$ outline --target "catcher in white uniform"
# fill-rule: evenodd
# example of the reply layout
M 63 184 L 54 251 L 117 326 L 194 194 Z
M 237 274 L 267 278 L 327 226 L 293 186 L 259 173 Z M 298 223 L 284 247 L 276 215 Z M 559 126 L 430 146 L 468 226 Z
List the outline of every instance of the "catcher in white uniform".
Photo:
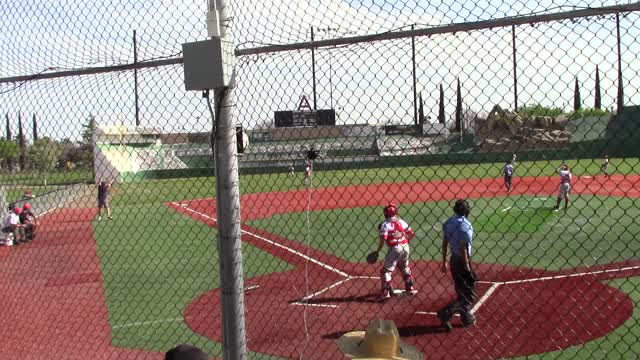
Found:
M 393 292 L 391 284 L 392 274 L 397 266 L 402 274 L 405 283 L 406 293 L 412 295 L 418 292 L 414 288 L 414 280 L 409 267 L 409 262 L 410 248 L 409 243 L 413 238 L 415 234 L 407 222 L 398 217 L 398 210 L 395 205 L 389 204 L 382 209 L 386 220 L 379 225 L 379 243 L 376 252 L 369 254 L 367 261 L 372 264 L 377 260 L 378 254 L 386 243 L 388 249 L 383 266 L 380 271 L 381 279 L 381 293 L 378 300 L 384 301 L 390 298 Z

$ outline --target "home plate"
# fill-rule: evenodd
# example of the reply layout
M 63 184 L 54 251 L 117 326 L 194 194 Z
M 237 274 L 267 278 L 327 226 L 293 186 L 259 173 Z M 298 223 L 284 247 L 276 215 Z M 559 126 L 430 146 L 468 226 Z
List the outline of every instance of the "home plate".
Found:
M 417 290 L 413 290 L 415 291 L 412 293 L 407 292 L 406 290 L 398 289 L 393 289 L 392 291 L 392 295 L 395 296 L 409 296 L 417 294 Z

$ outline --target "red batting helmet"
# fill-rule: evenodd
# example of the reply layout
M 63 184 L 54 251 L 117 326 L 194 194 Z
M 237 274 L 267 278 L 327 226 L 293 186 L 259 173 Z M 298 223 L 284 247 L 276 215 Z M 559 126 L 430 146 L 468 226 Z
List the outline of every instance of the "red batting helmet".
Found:
M 17 207 L 16 206 L 13 210 L 14 213 L 19 215 L 20 213 L 21 215 L 22 209 L 18 207 Z
M 29 203 L 25 203 L 23 207 L 23 210 L 30 210 L 31 206 Z
M 398 210 L 396 206 L 393 204 L 388 204 L 388 205 L 384 207 L 383 211 L 385 218 L 390 218 L 397 215 L 398 214 Z

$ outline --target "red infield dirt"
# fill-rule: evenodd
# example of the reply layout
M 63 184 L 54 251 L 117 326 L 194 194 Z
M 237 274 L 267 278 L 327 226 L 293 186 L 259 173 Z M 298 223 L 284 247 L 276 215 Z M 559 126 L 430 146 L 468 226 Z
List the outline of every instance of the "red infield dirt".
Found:
M 62 209 L 50 213 L 40 219 L 40 225 L 37 237 L 33 242 L 10 247 L 0 247 L 0 297 L 2 301 L 0 320 L 0 358 L 13 360 L 46 359 L 84 360 L 91 359 L 160 359 L 162 355 L 148 351 L 122 349 L 111 346 L 111 336 L 107 309 L 91 220 L 96 216 L 94 209 Z
M 252 351 L 290 358 L 319 359 L 342 358 L 335 341 L 344 332 L 364 329 L 371 318 L 378 317 L 394 320 L 405 340 L 422 350 L 430 359 L 465 358 L 493 359 L 553 351 L 584 343 L 606 335 L 624 323 L 632 315 L 633 303 L 625 294 L 601 281 L 640 275 L 640 261 L 556 272 L 489 264 L 475 264 L 480 281 L 475 309 L 478 320 L 476 326 L 466 329 L 458 327 L 450 334 L 441 332 L 435 311 L 455 296 L 450 276 L 439 273 L 438 262 L 414 262 L 412 266 L 420 292 L 414 297 L 396 297 L 385 303 L 374 302 L 379 284 L 377 278 L 378 266 L 351 263 L 303 244 L 259 229 L 243 226 L 243 240 L 295 266 L 295 270 L 246 279 L 245 298 L 248 347 Z M 378 206 L 389 202 L 403 203 L 501 196 L 507 195 L 501 179 L 470 179 L 472 180 L 373 185 L 244 195 L 240 201 L 243 205 L 242 220 L 249 220 L 271 216 L 277 213 L 343 208 Z M 194 300 L 184 312 L 187 323 L 194 331 L 217 341 L 222 341 L 219 311 L 212 311 L 220 302 L 220 290 L 214 289 Z M 600 177 L 575 179 L 573 193 L 638 197 L 639 176 L 614 176 L 610 181 Z M 556 177 L 519 178 L 511 194 L 541 195 L 555 197 L 558 185 Z M 177 210 L 215 227 L 215 205 L 212 199 L 168 204 Z
M 454 296 L 450 277 L 439 273 L 437 263 L 419 262 L 413 265 L 420 292 L 414 297 L 397 297 L 383 304 L 372 301 L 378 285 L 376 266 L 352 263 L 274 234 L 244 226 L 242 239 L 295 266 L 291 271 L 245 279 L 246 287 L 259 286 L 245 292 L 249 350 L 290 358 L 319 359 L 341 358 L 335 340 L 344 332 L 363 328 L 374 315 L 394 320 L 405 340 L 433 358 L 461 358 L 470 355 L 485 359 L 545 352 L 576 345 L 607 334 L 619 326 L 631 315 L 633 304 L 624 293 L 602 284 L 602 280 L 639 275 L 640 263 L 622 263 L 554 273 L 492 264 L 478 264 L 477 272 L 481 280 L 477 307 L 478 325 L 468 329 L 457 328 L 450 334 L 442 333 L 432 312 Z M 107 307 L 91 220 L 95 217 L 95 209 L 60 209 L 42 217 L 38 237 L 34 242 L 9 248 L 0 246 L 0 296 L 3 300 L 0 322 L 0 359 L 160 359 L 163 354 L 142 350 L 123 349 L 112 346 Z M 506 196 L 500 179 L 474 180 L 388 184 L 312 190 L 310 210 L 381 205 L 388 202 L 405 203 L 461 198 Z M 242 197 L 244 220 L 270 216 L 277 212 L 305 212 L 310 193 L 304 190 L 279 193 L 251 194 Z M 220 342 L 219 289 L 213 289 L 197 298 L 184 310 L 185 320 L 192 330 Z M 613 177 L 615 183 L 601 178 L 577 179 L 573 192 L 606 195 L 638 197 L 639 176 Z M 215 227 L 215 208 L 213 199 L 170 203 L 177 210 Z M 516 180 L 514 194 L 556 194 L 557 180 L 548 178 L 525 178 Z M 291 280 L 303 278 L 306 272 L 308 283 L 292 284 Z

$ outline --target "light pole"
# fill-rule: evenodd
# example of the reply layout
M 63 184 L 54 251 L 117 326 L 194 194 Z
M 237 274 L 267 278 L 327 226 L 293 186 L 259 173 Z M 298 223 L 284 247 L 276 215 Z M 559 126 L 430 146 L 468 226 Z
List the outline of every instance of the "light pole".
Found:
M 329 76 L 330 98 L 330 108 L 333 109 L 333 88 L 332 77 L 333 73 L 332 66 L 332 57 L 330 54 L 329 59 Z M 317 32 L 320 33 L 337 33 L 339 29 L 337 28 L 325 27 L 327 28 L 316 28 Z M 313 67 L 314 75 L 314 79 L 315 79 L 315 66 Z M 313 55 L 314 55 L 312 52 L 312 61 L 314 61 Z M 315 96 L 315 91 L 314 89 L 314 94 Z M 315 80 L 314 80 L 314 84 L 315 84 Z M 312 33 L 313 35 L 313 30 Z M 313 38 L 312 41 L 314 40 Z

